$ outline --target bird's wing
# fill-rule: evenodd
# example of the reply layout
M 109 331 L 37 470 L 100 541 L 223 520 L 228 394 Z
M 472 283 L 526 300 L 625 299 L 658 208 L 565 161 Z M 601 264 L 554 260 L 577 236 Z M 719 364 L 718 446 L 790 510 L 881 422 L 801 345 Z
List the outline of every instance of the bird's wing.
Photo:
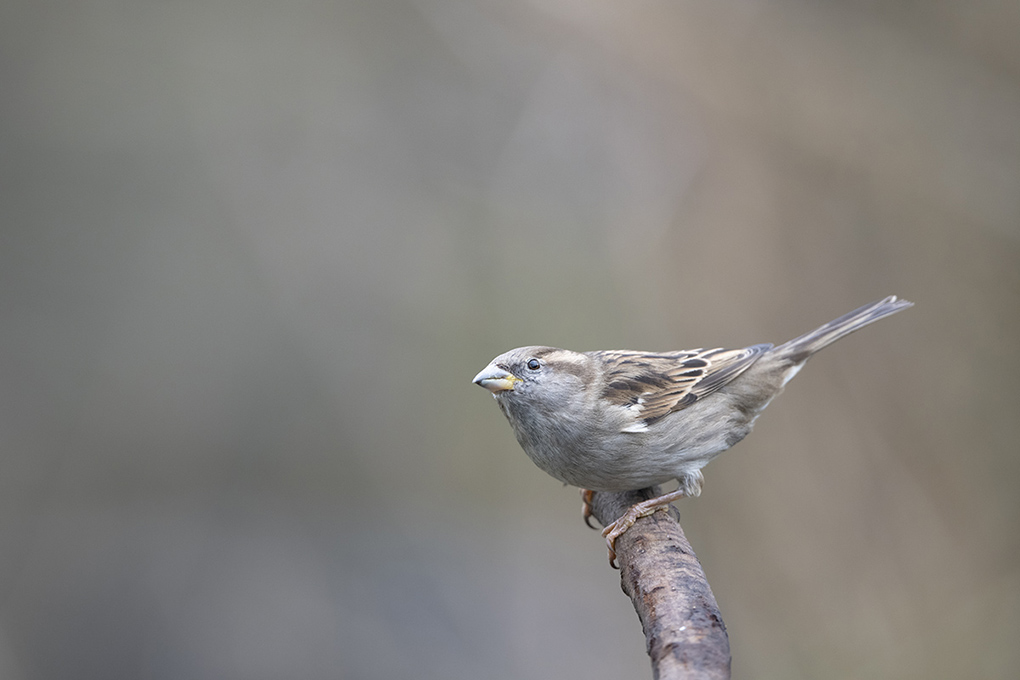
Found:
M 647 426 L 671 412 L 681 410 L 714 392 L 734 379 L 750 367 L 772 344 L 761 344 L 737 350 L 715 349 L 700 349 L 660 353 L 625 351 L 601 351 L 588 353 L 604 364 L 606 378 L 602 396 L 617 405 L 634 409 L 639 422 Z

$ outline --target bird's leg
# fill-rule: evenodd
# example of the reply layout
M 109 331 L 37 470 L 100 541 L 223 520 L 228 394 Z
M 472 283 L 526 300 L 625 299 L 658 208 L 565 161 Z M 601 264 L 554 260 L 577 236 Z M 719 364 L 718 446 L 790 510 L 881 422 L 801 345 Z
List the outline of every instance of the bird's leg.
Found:
M 615 540 L 632 526 L 639 518 L 648 516 L 659 510 L 667 510 L 670 503 L 687 495 L 688 490 L 682 484 L 679 489 L 635 504 L 628 509 L 626 513 L 603 529 L 602 534 L 606 539 L 609 553 L 610 565 L 615 569 L 619 568 L 616 563 Z
M 592 529 L 597 529 L 590 524 L 590 519 L 593 515 L 592 508 L 593 495 L 595 493 L 591 490 L 582 488 L 580 491 L 582 502 L 582 514 L 585 524 Z

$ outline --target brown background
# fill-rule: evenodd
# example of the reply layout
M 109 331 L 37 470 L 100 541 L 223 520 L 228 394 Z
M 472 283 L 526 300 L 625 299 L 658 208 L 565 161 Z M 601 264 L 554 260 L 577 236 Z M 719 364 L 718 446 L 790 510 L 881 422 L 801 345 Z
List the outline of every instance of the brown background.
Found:
M 704 496 L 678 504 L 730 629 L 737 678 L 1007 678 L 1020 676 L 1020 386 L 1020 4 L 998 2 L 656 1 L 69 2 L 13 1 L 0 8 L 0 678 L 615 678 L 647 675 L 642 636 L 598 535 L 581 525 L 578 497 L 530 465 L 489 397 L 469 380 L 494 355 L 521 344 L 658 350 L 785 340 L 875 298 L 895 292 L 918 305 L 823 352 L 760 421 L 756 434 L 707 468 Z

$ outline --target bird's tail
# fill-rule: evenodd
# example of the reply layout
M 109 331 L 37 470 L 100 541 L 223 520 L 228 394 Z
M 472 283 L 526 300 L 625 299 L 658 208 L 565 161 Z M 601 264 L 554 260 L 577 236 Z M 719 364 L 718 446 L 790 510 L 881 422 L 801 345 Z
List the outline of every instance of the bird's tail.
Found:
M 808 333 L 779 346 L 774 350 L 774 354 L 794 364 L 800 364 L 816 352 L 839 339 L 857 330 L 878 320 L 912 306 L 912 302 L 900 299 L 895 296 L 889 297 L 863 306 Z

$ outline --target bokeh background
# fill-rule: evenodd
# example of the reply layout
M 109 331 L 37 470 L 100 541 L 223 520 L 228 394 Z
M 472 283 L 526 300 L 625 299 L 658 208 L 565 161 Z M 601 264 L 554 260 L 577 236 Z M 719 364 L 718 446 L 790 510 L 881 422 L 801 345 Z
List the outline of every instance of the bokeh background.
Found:
M 1020 2 L 778 0 L 467 2 L 452 0 L 242 2 L 6 0 L 0 17 L 0 679 L 646 678 L 643 636 L 598 535 L 582 526 L 577 496 L 527 461 L 491 399 L 469 380 L 493 356 L 522 343 L 594 348 L 672 349 L 784 341 L 872 299 L 897 293 L 918 305 L 821 353 L 759 422 L 756 434 L 709 466 L 704 496 L 678 505 L 729 626 L 736 678 L 1012 678 L 1020 676 L 1020 76 Z

